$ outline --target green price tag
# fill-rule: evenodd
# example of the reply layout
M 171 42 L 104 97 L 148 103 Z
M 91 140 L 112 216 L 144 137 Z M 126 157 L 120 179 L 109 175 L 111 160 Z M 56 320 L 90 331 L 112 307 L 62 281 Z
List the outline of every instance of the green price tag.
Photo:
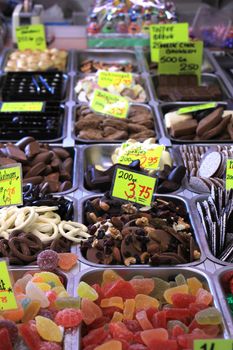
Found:
M 126 86 L 131 86 L 132 84 L 132 74 L 130 73 L 114 72 L 104 71 L 100 71 L 98 74 L 98 85 L 103 88 L 106 88 L 110 86 L 111 85 L 116 86 L 120 86 L 118 85 L 122 84 Z
M 158 74 L 175 74 L 182 75 L 186 74 L 191 75 L 197 75 L 200 83 L 201 77 L 201 69 L 203 58 L 203 41 L 197 41 L 193 42 L 187 42 L 165 43 L 160 45 L 159 56 Z
M 191 106 L 178 109 L 177 113 L 180 115 L 182 114 L 191 113 L 196 111 L 203 110 L 207 109 L 214 108 L 218 105 L 217 104 L 216 102 L 212 102 L 214 103 L 210 103 L 204 104 Z
M 150 206 L 152 199 L 153 194 L 157 179 L 133 171 L 129 171 L 123 168 L 118 167 L 115 172 L 112 190 L 112 196 L 118 198 L 140 204 L 144 206 Z
M 44 102 L 3 102 L 1 106 L 0 112 L 10 113 L 13 112 L 40 112 L 42 111 L 44 106 Z
M 8 269 L 6 261 L 1 260 L 0 263 L 0 311 L 17 309 L 18 308 L 16 300 L 14 294 Z
M 0 167 L 0 207 L 8 206 L 13 205 L 19 205 L 23 204 L 22 189 L 22 168 L 21 164 L 16 164 L 7 166 L 3 167 Z
M 98 113 L 104 114 L 106 115 L 110 115 L 117 118 L 126 118 L 128 114 L 129 104 L 128 100 L 126 98 L 106 92 L 106 91 L 95 89 L 93 97 L 90 106 L 92 110 Z
M 161 145 L 149 150 L 143 149 L 143 147 L 138 147 L 134 149 L 130 150 L 126 150 L 125 153 L 120 156 L 117 161 L 118 163 L 127 165 L 131 163 L 132 161 L 140 159 L 140 166 L 145 169 L 155 169 L 159 168 L 159 165 L 163 150 L 164 150 L 164 146 Z
M 154 62 L 158 62 L 159 60 L 159 54 L 160 44 L 163 43 L 184 42 L 188 42 L 189 40 L 189 27 L 188 23 L 179 23 L 177 24 L 161 24 L 151 25 L 150 28 L 150 43 L 151 61 Z
M 27 49 L 36 50 L 45 50 L 47 46 L 46 43 L 45 30 L 44 25 L 40 24 L 35 24 L 31 25 L 23 26 L 18 26 L 16 29 L 16 37 L 17 41 L 18 49 L 22 51 Z
M 226 190 L 228 190 L 233 189 L 233 159 L 227 159 L 226 170 Z
M 206 340 L 202 339 L 204 340 L 194 340 L 194 350 L 233 350 L 233 340 L 231 339 L 210 339 Z

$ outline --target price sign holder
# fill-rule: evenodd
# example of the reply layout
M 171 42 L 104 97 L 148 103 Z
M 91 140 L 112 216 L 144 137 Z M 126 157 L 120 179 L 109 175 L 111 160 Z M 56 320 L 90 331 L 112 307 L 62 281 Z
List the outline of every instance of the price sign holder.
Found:
M 18 308 L 16 300 L 14 294 L 11 281 L 10 275 L 9 273 L 7 264 L 5 260 L 0 260 L 0 311 L 13 310 Z
M 226 164 L 226 180 L 225 182 L 226 190 L 230 190 L 233 189 L 233 159 L 227 159 Z
M 111 195 L 113 197 L 136 203 L 145 206 L 150 206 L 152 201 L 153 195 L 155 188 L 157 179 L 134 171 L 130 171 L 123 167 L 116 167 L 112 184 Z
M 127 165 L 131 163 L 132 161 L 136 160 L 140 160 L 140 167 L 144 168 L 145 169 L 158 169 L 159 167 L 160 161 L 162 154 L 162 153 L 165 148 L 163 145 L 159 145 L 152 149 L 143 149 L 143 145 L 142 147 L 138 147 L 134 149 L 126 150 L 124 154 L 118 158 L 118 163 Z
M 206 340 L 204 339 L 202 340 L 194 340 L 194 350 L 233 350 L 233 339 L 210 339 Z
M 36 50 L 45 50 L 47 46 L 46 44 L 45 29 L 43 24 L 31 24 L 33 25 L 22 26 L 18 26 L 16 29 L 16 37 L 17 41 L 18 49 L 22 51 L 27 49 Z
M 11 205 L 19 205 L 23 204 L 22 183 L 22 165 L 19 163 L 17 163 L 12 165 L 1 167 L 0 168 L 0 207 L 10 206 Z
M 217 107 L 217 103 L 215 102 L 211 103 L 204 104 L 191 106 L 185 107 L 178 109 L 177 113 L 180 115 L 182 114 L 191 113 L 196 111 L 209 109 Z
M 106 115 L 110 115 L 117 118 L 126 118 L 128 114 L 129 107 L 129 103 L 127 99 L 121 96 L 115 95 L 102 90 L 96 89 L 95 89 L 93 97 L 90 104 L 91 109 L 95 112 Z
M 159 60 L 159 54 L 160 44 L 163 43 L 184 42 L 188 42 L 189 40 L 189 27 L 188 23 L 179 23 L 175 24 L 158 24 L 154 25 L 154 24 L 150 26 L 150 43 L 151 61 L 154 62 L 158 62 Z
M 158 74 L 164 75 L 165 74 L 173 74 L 182 75 L 186 74 L 191 75 L 198 75 L 199 85 L 201 81 L 201 70 L 203 58 L 203 41 L 194 41 L 190 42 L 163 43 L 160 45 L 159 56 Z
M 0 113 L 25 112 L 26 113 L 29 112 L 40 112 L 44 111 L 45 106 L 44 102 L 4 102 L 1 104 Z
M 99 71 L 98 76 L 98 85 L 103 88 L 106 88 L 111 85 L 116 86 L 120 86 L 118 85 L 122 84 L 126 86 L 131 86 L 133 78 L 131 73 L 117 72 L 103 71 Z

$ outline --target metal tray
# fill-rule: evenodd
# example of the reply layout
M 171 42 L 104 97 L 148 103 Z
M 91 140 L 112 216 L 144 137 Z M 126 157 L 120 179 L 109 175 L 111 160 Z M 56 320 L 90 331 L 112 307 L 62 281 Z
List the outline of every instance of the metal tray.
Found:
M 217 296 L 220 301 L 220 305 L 226 322 L 228 326 L 229 331 L 230 329 L 231 339 L 233 336 L 233 316 L 231 313 L 226 300 L 226 291 L 224 288 L 224 279 L 225 279 L 229 276 L 229 277 L 233 277 L 233 265 L 232 267 L 228 266 L 230 267 L 225 267 L 220 269 L 214 273 L 214 280 L 216 281 L 215 286 Z
M 65 332 L 63 348 L 63 350 L 74 350 L 78 348 L 74 346 L 79 342 L 78 333 L 75 329 L 75 331 L 69 332 Z M 27 267 L 13 268 L 11 267 L 10 266 L 9 271 L 14 282 L 20 278 L 26 273 L 31 272 L 38 272 L 40 271 L 37 267 Z M 63 271 L 63 273 L 66 278 L 66 284 L 65 286 L 67 291 L 71 296 L 77 294 L 74 294 L 74 291 L 73 280 L 71 280 L 70 275 L 69 273 L 64 273 Z
M 80 74 L 87 75 L 92 74 L 94 73 L 85 73 L 80 70 L 81 65 L 83 61 L 88 60 L 94 60 L 101 61 L 105 63 L 116 63 L 123 64 L 127 63 L 131 64 L 134 68 L 132 73 L 139 73 L 140 71 L 138 61 L 134 51 L 132 50 L 125 50 L 105 49 L 90 49 L 86 50 L 75 51 L 74 62 L 74 71 L 79 73 Z
M 208 259 L 220 265 L 221 266 L 233 266 L 232 263 L 230 263 L 222 261 L 214 256 L 211 251 L 209 247 L 209 245 L 206 236 L 197 208 L 197 203 L 199 202 L 200 203 L 207 199 L 209 195 L 207 194 L 203 194 L 194 197 L 190 200 L 190 204 L 191 212 L 192 212 L 195 224 L 198 229 L 198 234 L 201 244 L 206 255 Z
M 139 80 L 138 81 L 145 91 L 146 99 L 145 101 L 140 103 L 140 104 L 144 104 L 149 103 L 150 97 L 150 93 L 146 78 L 142 75 L 136 74 L 132 75 Z M 91 73 L 93 74 L 89 74 L 83 75 L 77 74 L 74 78 L 73 90 L 72 99 L 77 103 L 87 103 L 90 101 L 84 102 L 86 101 L 80 101 L 75 91 L 75 87 L 78 81 L 84 79 L 84 78 L 89 76 L 93 76 L 95 74 Z M 136 104 L 139 102 L 135 102 L 133 101 L 131 102 Z
M 5 71 L 5 67 L 9 58 L 10 54 L 17 50 L 11 49 L 5 49 L 2 54 L 2 60 L 0 65 L 0 69 L 3 73 L 7 73 Z M 71 61 L 72 51 L 68 50 L 66 50 L 68 53 L 66 64 L 66 67 L 64 71 L 61 72 L 68 73 L 71 69 Z M 40 71 L 43 72 L 47 72 L 45 71 Z M 57 71 L 59 70 L 55 70 L 53 71 Z M 48 70 L 51 71 L 51 69 Z M 11 72 L 16 72 L 14 71 L 13 71 Z
M 79 176 L 80 180 L 80 189 L 84 191 L 89 192 L 89 194 L 93 193 L 104 193 L 99 190 L 91 190 L 86 188 L 85 183 L 85 176 L 84 174 L 87 169 L 87 166 L 90 165 L 94 166 L 98 164 L 98 165 L 102 165 L 106 170 L 113 165 L 111 160 L 111 156 L 115 149 L 121 145 L 117 144 L 113 144 L 109 145 L 103 144 L 99 144 L 97 145 L 83 146 L 81 150 L 81 160 L 82 166 L 78 168 L 80 172 Z M 168 150 L 171 156 L 172 162 L 173 160 L 173 165 L 178 165 L 173 155 L 173 149 L 171 148 L 166 150 Z M 182 183 L 179 189 L 169 193 L 174 194 L 178 193 L 182 191 Z
M 158 106 L 156 115 L 160 115 L 160 118 L 164 134 L 172 143 L 177 144 L 196 144 L 200 145 L 200 143 L 205 145 L 210 144 L 214 144 L 218 143 L 219 144 L 223 144 L 232 143 L 232 140 L 227 141 L 225 140 L 201 140 L 197 141 L 193 140 L 184 140 L 178 139 L 173 137 L 169 134 L 165 124 L 165 114 L 173 110 L 177 110 L 180 108 L 202 104 L 204 104 L 204 102 L 169 102 L 167 103 L 163 103 Z M 227 108 L 227 102 L 220 101 L 217 101 L 218 106 L 223 106 L 221 107 Z
M 72 137 L 77 143 L 94 144 L 101 142 L 101 144 L 106 144 L 121 143 L 126 141 L 126 139 L 124 140 L 99 140 L 89 140 L 83 139 L 77 136 L 75 132 L 75 123 L 78 119 L 76 118 L 76 114 L 77 108 L 83 105 L 87 105 L 87 103 L 79 103 L 78 105 L 74 106 L 72 113 L 72 127 L 71 134 L 72 132 Z M 141 106 L 150 111 L 153 118 L 154 125 L 154 129 L 156 137 L 157 143 L 161 136 L 160 133 L 160 129 L 158 123 L 158 119 L 156 115 L 155 110 L 151 106 L 139 103 L 133 103 L 129 105 L 132 106 Z
M 201 75 L 201 85 L 203 86 L 207 86 L 213 84 L 217 84 L 222 92 L 223 97 L 222 101 L 224 101 L 230 98 L 231 96 L 225 84 L 222 80 L 220 76 L 214 74 L 210 74 L 206 73 Z M 154 75 L 151 75 L 151 88 L 152 94 L 151 98 L 153 99 L 153 98 L 160 103 L 170 103 L 170 101 L 164 101 L 160 99 L 159 98 L 157 94 L 158 82 L 158 76 Z M 207 102 L 211 102 L 209 100 L 207 101 L 197 101 L 193 102 L 195 103 L 199 102 L 199 104 Z M 179 102 L 181 101 L 176 101 Z
M 155 197 L 160 198 L 166 200 L 170 200 L 180 204 L 185 208 L 188 215 L 191 227 L 192 227 L 193 235 L 199 248 L 201 255 L 200 259 L 194 262 L 186 264 L 174 265 L 180 267 L 180 266 L 185 267 L 199 265 L 205 261 L 206 257 L 199 235 L 195 222 L 193 219 L 192 211 L 190 209 L 189 201 L 185 198 L 181 196 L 171 195 L 164 195 L 162 194 Z M 87 260 L 81 252 L 80 247 L 77 247 L 77 254 L 81 263 L 94 267 L 103 269 L 108 268 L 117 268 L 121 269 L 125 268 L 125 265 L 112 265 L 96 264 Z M 102 197 L 102 195 L 91 195 L 82 198 L 79 202 L 78 210 L 79 218 L 79 222 L 85 224 L 86 224 L 84 207 L 87 200 L 91 200 L 97 198 Z M 145 265 L 131 265 L 129 269 L 136 268 L 143 268 L 144 270 L 153 267 L 150 265 Z
M 165 268 L 142 268 L 120 269 L 114 268 L 114 271 L 122 277 L 127 280 L 131 279 L 134 275 L 142 275 L 146 278 L 156 277 L 161 278 L 167 281 L 179 274 L 183 274 L 185 278 L 195 277 L 201 280 L 201 281 L 206 287 L 210 291 L 214 298 L 214 306 L 225 316 L 221 309 L 221 303 L 218 298 L 214 287 L 213 276 L 210 274 L 202 270 L 197 270 L 196 268 L 174 267 L 169 267 L 169 269 Z M 104 270 L 99 268 L 94 269 L 88 269 L 79 274 L 75 278 L 75 285 L 77 286 L 81 281 L 85 282 L 89 284 L 100 283 L 102 276 Z M 227 323 L 224 316 L 223 318 L 223 333 L 222 338 L 226 338 L 226 339 L 230 337 L 229 326 L 228 321 Z M 79 348 L 81 348 L 81 343 L 82 331 L 79 327 L 78 333 L 79 337 Z

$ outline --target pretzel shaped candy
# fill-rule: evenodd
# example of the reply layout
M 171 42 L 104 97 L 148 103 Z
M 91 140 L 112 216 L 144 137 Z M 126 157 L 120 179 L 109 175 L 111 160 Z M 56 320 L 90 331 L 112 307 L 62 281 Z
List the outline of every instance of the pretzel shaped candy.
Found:
M 57 225 L 61 222 L 61 218 L 57 213 L 53 212 L 46 212 L 45 214 L 39 215 L 38 221 L 39 220 L 40 222 L 42 218 L 43 220 L 43 222 L 46 222 L 51 223 L 52 222 Z
M 1 209 L 0 214 L 0 232 L 7 231 L 10 227 L 14 227 L 14 223 L 16 219 L 18 212 L 19 209 L 18 208 L 14 206 L 15 207 L 3 208 Z
M 36 209 L 34 210 L 38 213 L 45 213 L 55 211 L 59 209 L 57 206 L 41 206 L 39 207 L 36 206 L 32 207 Z
M 23 230 L 26 232 L 28 232 L 29 228 L 32 224 L 37 219 L 38 215 L 35 211 L 33 207 L 25 207 L 18 209 L 18 214 L 15 220 L 13 227 L 6 230 L 9 232 L 9 233 L 15 230 Z
M 87 229 L 88 230 L 86 226 L 82 224 L 70 221 L 61 221 L 61 222 L 58 226 L 60 234 L 64 237 L 76 243 L 80 243 L 82 241 L 86 239 L 91 236 L 87 233 Z
M 30 232 L 40 239 L 43 243 L 47 243 L 52 241 L 60 236 L 58 229 L 58 227 L 55 223 L 51 222 L 49 223 L 46 219 L 44 222 L 43 218 L 40 218 L 40 221 L 35 222 L 33 226 L 31 228 Z

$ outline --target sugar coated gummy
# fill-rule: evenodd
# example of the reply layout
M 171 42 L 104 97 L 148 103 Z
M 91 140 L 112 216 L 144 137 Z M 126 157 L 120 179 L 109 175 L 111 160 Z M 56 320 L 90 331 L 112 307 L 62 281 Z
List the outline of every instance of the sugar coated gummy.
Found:
M 57 267 L 59 258 L 58 253 L 52 250 L 43 250 L 37 257 L 37 263 L 40 269 L 43 270 L 50 271 L 54 271 Z
M 0 329 L 0 350 L 13 350 L 13 348 L 9 333 L 7 329 L 8 328 L 4 328 Z
M 58 267 L 63 270 L 66 271 L 68 271 L 72 269 L 77 263 L 77 255 L 73 253 L 58 253 Z
M 18 336 L 18 329 L 15 323 L 9 320 L 0 320 L 0 330 L 6 328 L 9 333 L 10 338 L 13 345 L 16 341 Z
M 95 289 L 91 287 L 86 283 L 82 281 L 81 281 L 78 286 L 77 290 L 77 294 L 82 298 L 90 299 L 90 300 L 94 301 L 98 299 L 98 294 Z
M 70 328 L 79 326 L 83 318 L 82 316 L 82 312 L 81 311 L 77 309 L 68 308 L 62 310 L 57 313 L 54 320 L 56 324 L 64 327 L 65 328 Z
M 47 318 L 41 316 L 37 316 L 35 317 L 36 323 L 36 328 L 41 338 L 48 341 L 57 342 L 61 342 L 63 338 L 63 335 L 59 327 L 51 320 Z
M 40 347 L 39 350 L 62 350 L 62 346 L 60 344 L 52 342 L 43 342 Z

